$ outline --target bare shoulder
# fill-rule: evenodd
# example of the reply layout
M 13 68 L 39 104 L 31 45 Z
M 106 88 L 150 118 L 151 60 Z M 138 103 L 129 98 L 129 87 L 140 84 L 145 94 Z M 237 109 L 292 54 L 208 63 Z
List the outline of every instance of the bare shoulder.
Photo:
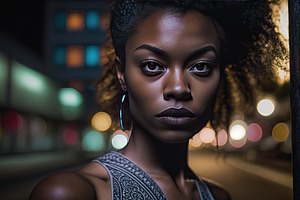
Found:
M 30 196 L 29 200 L 41 200 L 39 199 L 48 200 L 58 200 L 81 199 L 95 199 L 95 191 L 92 185 L 85 179 L 79 175 L 73 172 L 63 172 L 61 173 L 57 173 L 49 176 L 36 185 Z
M 201 179 L 206 183 L 215 199 L 218 200 L 230 200 L 231 198 L 228 192 L 224 189 L 222 185 L 215 181 L 209 179 L 203 178 Z
M 91 162 L 82 168 L 76 171 L 70 172 L 63 172 L 54 174 L 49 176 L 36 185 L 30 196 L 30 200 L 41 200 L 39 199 L 48 200 L 68 200 L 83 199 L 87 200 L 104 199 L 110 199 L 110 181 L 109 176 L 103 166 L 95 162 Z

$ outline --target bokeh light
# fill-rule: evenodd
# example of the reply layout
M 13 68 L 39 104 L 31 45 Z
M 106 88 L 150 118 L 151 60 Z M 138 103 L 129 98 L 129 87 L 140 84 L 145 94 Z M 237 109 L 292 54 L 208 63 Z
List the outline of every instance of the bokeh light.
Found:
M 9 111 L 5 113 L 3 118 L 4 128 L 9 131 L 14 133 L 19 131 L 22 127 L 22 119 L 19 113 L 15 111 Z
M 197 148 L 201 146 L 202 142 L 200 138 L 200 134 L 198 133 L 194 135 L 189 141 L 189 145 L 194 148 Z
M 213 129 L 209 128 L 205 128 L 207 127 L 203 128 L 200 132 L 200 138 L 203 143 L 209 143 L 213 142 L 213 141 L 215 138 L 215 131 Z
M 89 68 L 90 67 L 98 66 L 99 62 L 99 46 L 95 45 L 89 45 L 87 46 L 86 47 L 86 51 L 85 58 L 86 64 Z
M 86 14 L 86 26 L 88 30 L 95 30 L 99 28 L 99 13 L 98 11 L 90 10 L 91 11 L 87 11 Z
M 229 129 L 230 137 L 234 140 L 241 140 L 245 137 L 246 133 L 247 124 L 243 121 L 241 120 L 237 120 L 233 122 L 232 122 Z
M 72 10 L 74 11 L 70 11 L 67 13 L 66 24 L 66 29 L 69 31 L 79 31 L 84 29 L 85 23 L 85 13 L 83 11 L 77 10 Z
M 116 131 L 112 136 L 111 139 L 111 143 L 114 148 L 119 150 L 124 148 L 127 145 L 128 141 L 128 135 L 122 131 L 120 130 Z
M 105 142 L 104 137 L 100 132 L 93 130 L 89 130 L 83 137 L 82 146 L 85 151 L 99 151 L 103 150 L 105 146 Z
M 229 143 L 232 144 L 230 145 L 236 148 L 240 148 L 244 146 L 246 143 L 247 139 L 248 138 L 244 137 L 243 138 L 239 140 L 235 140 L 230 137 L 229 139 Z
M 275 101 L 273 99 L 269 98 L 265 98 L 261 100 L 260 100 L 257 105 L 257 111 L 263 116 L 269 116 L 274 112 L 275 108 Z
M 105 131 L 110 128 L 111 124 L 111 118 L 107 113 L 103 112 L 99 112 L 95 114 L 92 119 L 91 123 L 94 129 L 100 131 Z
M 42 80 L 38 77 L 34 75 L 36 74 L 27 73 L 24 73 L 22 79 L 23 84 L 28 88 L 34 91 L 38 91 L 42 90 L 43 84 Z
M 227 143 L 228 139 L 228 135 L 227 132 L 223 129 L 222 129 L 218 131 L 217 134 L 218 146 L 223 146 Z
M 65 55 L 66 63 L 66 67 L 69 68 L 79 68 L 83 67 L 85 59 L 83 58 L 85 58 L 84 53 L 85 55 L 85 49 L 83 45 L 70 45 L 66 46 L 66 57 Z
M 63 133 L 63 138 L 66 144 L 70 145 L 74 145 L 77 144 L 78 140 L 78 135 L 77 131 L 76 131 L 73 129 L 66 129 Z
M 82 97 L 81 93 L 76 90 L 72 88 L 61 88 L 58 93 L 58 98 L 61 104 L 64 105 L 68 106 L 75 107 L 79 106 L 83 101 L 83 97 Z
M 253 123 L 249 125 L 246 132 L 247 139 L 252 142 L 256 142 L 260 140 L 262 136 L 262 129 L 257 123 Z
M 289 129 L 287 125 L 288 124 L 283 123 L 279 123 L 275 125 L 272 131 L 272 135 L 275 140 L 279 142 L 283 142 L 284 141 L 288 138 L 289 134 Z
M 222 129 L 218 131 L 217 134 L 217 138 L 215 137 L 211 144 L 212 145 L 216 147 L 218 146 L 221 147 L 219 146 L 224 146 L 227 142 L 228 141 L 228 137 L 227 132 L 223 129 Z
M 46 82 L 45 76 L 44 76 L 37 72 L 17 62 L 13 62 L 12 65 L 12 78 L 18 85 L 22 87 L 26 90 L 34 93 L 39 94 L 43 93 L 46 87 Z

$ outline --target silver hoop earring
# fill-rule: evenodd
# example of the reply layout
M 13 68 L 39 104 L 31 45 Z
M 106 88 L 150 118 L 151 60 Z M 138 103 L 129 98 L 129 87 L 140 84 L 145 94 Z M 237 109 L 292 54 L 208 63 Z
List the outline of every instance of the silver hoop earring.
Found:
M 120 108 L 119 114 L 120 116 L 120 123 L 122 131 L 126 131 L 125 130 L 123 123 L 122 110 L 123 105 L 126 95 L 125 93 L 122 97 Z

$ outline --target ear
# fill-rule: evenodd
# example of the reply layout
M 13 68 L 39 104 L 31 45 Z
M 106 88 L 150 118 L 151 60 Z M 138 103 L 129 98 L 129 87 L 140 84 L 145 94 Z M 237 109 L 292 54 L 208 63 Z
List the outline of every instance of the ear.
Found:
M 127 91 L 127 86 L 125 78 L 125 68 L 121 61 L 120 61 L 119 57 L 116 57 L 115 60 L 115 65 L 117 73 L 117 76 L 120 83 L 121 87 L 124 91 Z

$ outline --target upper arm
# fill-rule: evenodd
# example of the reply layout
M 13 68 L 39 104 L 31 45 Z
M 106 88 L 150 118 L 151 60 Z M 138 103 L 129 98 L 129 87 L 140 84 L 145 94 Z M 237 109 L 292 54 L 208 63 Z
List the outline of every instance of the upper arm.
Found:
M 43 180 L 38 184 L 36 186 L 32 192 L 29 199 L 32 200 L 68 200 L 85 199 L 87 200 L 92 199 L 92 200 L 96 199 L 95 191 L 93 186 L 85 179 L 81 176 L 75 173 L 70 172 L 66 173 L 58 173 L 50 176 Z

